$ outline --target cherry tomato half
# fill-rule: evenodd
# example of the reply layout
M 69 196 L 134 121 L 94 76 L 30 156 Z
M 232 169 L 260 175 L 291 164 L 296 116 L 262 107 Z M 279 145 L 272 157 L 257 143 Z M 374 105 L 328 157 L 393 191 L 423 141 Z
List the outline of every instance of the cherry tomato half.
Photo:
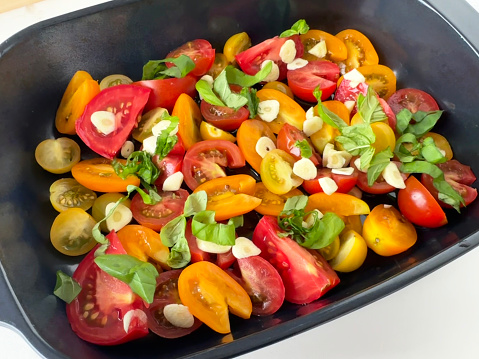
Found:
M 295 145 L 297 141 L 301 142 L 306 140 L 310 146 L 313 154 L 309 158 L 315 166 L 319 165 L 321 158 L 312 145 L 310 141 L 307 137 L 302 131 L 291 125 L 286 122 L 281 129 L 278 134 L 277 141 L 277 148 L 282 150 L 288 153 L 297 161 L 302 158 L 300 148 Z
M 399 113 L 402 109 L 407 108 L 410 112 L 414 113 L 418 111 L 422 111 L 426 112 L 439 110 L 439 106 L 432 96 L 422 90 L 410 88 L 407 88 L 398 90 L 388 99 L 388 103 L 391 108 L 395 114 Z
M 309 53 L 308 51 L 321 41 L 325 41 L 327 50 L 327 54 L 325 57 L 326 60 L 330 60 L 336 62 L 344 61 L 347 57 L 348 52 L 345 44 L 337 37 L 324 31 L 314 29 L 310 30 L 305 34 L 300 35 L 301 40 L 304 46 L 304 51 L 303 58 L 309 61 L 313 61 L 319 58 Z
M 353 29 L 346 29 L 337 34 L 336 37 L 343 41 L 347 48 L 348 56 L 345 61 L 346 67 L 346 72 L 364 65 L 376 65 L 380 62 L 376 51 L 370 40 L 365 35 L 358 31 Z
M 378 178 L 373 184 L 372 187 L 368 185 L 367 173 L 361 171 L 357 169 L 354 162 L 355 158 L 353 158 L 350 163 L 352 167 L 358 171 L 358 180 L 357 185 L 362 191 L 373 194 L 385 194 L 394 191 L 396 188 L 390 185 L 385 181 L 381 175 Z M 404 181 L 407 179 L 409 175 L 401 172 L 401 175 Z M 400 166 L 400 162 L 394 162 L 399 168 Z
M 333 171 L 329 168 L 318 168 L 318 174 L 315 179 L 309 180 L 305 180 L 302 185 L 305 191 L 311 194 L 322 192 L 324 192 L 319 182 L 319 178 L 328 177 L 334 180 L 338 187 L 336 192 L 341 193 L 348 193 L 356 185 L 359 175 L 359 171 L 355 170 L 351 175 L 336 174 L 331 172 Z
M 183 93 L 178 98 L 173 109 L 172 116 L 175 116 L 179 118 L 178 131 L 179 136 L 182 140 L 184 146 L 187 150 L 196 143 L 202 141 L 199 128 L 202 118 L 201 112 L 199 107 L 190 95 Z
M 48 139 L 41 142 L 35 149 L 35 158 L 38 164 L 44 169 L 49 172 L 57 174 L 61 174 L 69 172 L 74 165 L 80 161 L 80 148 L 78 144 L 70 138 L 62 137 L 55 139 Z
M 268 190 L 265 185 L 261 182 L 256 182 L 254 196 L 261 199 L 261 204 L 253 210 L 263 215 L 278 216 L 283 209 L 287 199 L 291 197 L 298 196 L 303 194 L 299 189 L 295 188 L 288 192 L 284 194 L 280 195 L 274 193 Z
M 249 111 L 244 107 L 242 107 L 237 110 L 224 106 L 218 106 L 212 105 L 202 99 L 200 107 L 201 113 L 206 121 L 215 126 L 225 131 L 232 131 L 238 129 L 242 123 L 249 118 Z
M 194 76 L 200 77 L 204 75 L 209 71 L 213 64 L 215 60 L 215 50 L 207 40 L 201 39 L 197 39 L 192 41 L 189 41 L 176 49 L 172 51 L 168 54 L 166 58 L 176 58 L 182 55 L 186 55 L 192 59 L 195 64 L 195 68 L 189 73 Z

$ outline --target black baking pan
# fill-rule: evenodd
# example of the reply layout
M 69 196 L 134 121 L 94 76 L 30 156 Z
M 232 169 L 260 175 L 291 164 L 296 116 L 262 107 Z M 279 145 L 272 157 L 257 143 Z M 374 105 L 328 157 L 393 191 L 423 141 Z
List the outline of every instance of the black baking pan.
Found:
M 391 258 L 383 258 L 370 253 L 361 270 L 341 276 L 341 284 L 322 298 L 306 306 L 285 304 L 281 310 L 272 316 L 247 320 L 232 319 L 232 334 L 219 335 L 205 327 L 187 337 L 168 341 L 152 334 L 140 340 L 115 347 L 101 347 L 84 342 L 71 331 L 65 312 L 65 305 L 52 294 L 57 269 L 71 274 L 81 259 L 62 256 L 49 243 L 50 226 L 56 214 L 49 202 L 49 186 L 57 177 L 42 170 L 35 162 L 34 149 L 41 140 L 55 136 L 54 116 L 63 92 L 71 76 L 79 69 L 89 71 L 96 80 L 112 73 L 123 73 L 134 79 L 140 79 L 143 64 L 150 59 L 162 58 L 172 49 L 194 38 L 206 38 L 219 50 L 229 36 L 245 30 L 255 43 L 280 33 L 298 19 L 305 18 L 311 27 L 335 33 L 347 28 L 357 29 L 369 37 L 378 51 L 380 60 L 396 72 L 399 88 L 416 87 L 431 93 L 445 112 L 436 130 L 449 138 L 457 159 L 470 166 L 479 175 L 479 126 L 476 119 L 479 109 L 476 90 L 479 73 L 478 41 L 475 35 L 479 17 L 465 1 L 315 0 L 252 0 L 230 1 L 222 0 L 184 1 L 147 0 L 143 1 L 115 1 L 42 22 L 19 33 L 0 45 L 0 167 L 3 173 L 0 184 L 0 323 L 17 328 L 40 354 L 48 358 L 208 358 L 231 357 L 275 342 L 348 313 L 397 290 L 451 261 L 479 244 L 479 201 L 472 204 L 459 215 L 448 211 L 449 225 L 435 230 L 418 229 L 419 240 L 409 251 Z

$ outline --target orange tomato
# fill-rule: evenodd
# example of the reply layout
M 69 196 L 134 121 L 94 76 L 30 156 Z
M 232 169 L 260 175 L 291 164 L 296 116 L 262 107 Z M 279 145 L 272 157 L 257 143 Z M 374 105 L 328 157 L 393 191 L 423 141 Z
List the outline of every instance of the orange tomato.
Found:
M 445 137 L 437 133 L 432 132 L 428 132 L 418 140 L 422 142 L 425 138 L 430 137 L 432 138 L 435 144 L 439 149 L 444 151 L 445 152 L 445 156 L 447 160 L 451 160 L 453 157 L 453 152 L 451 147 L 449 143 Z
M 92 79 L 91 75 L 84 71 L 77 71 L 70 81 L 64 93 L 55 117 L 55 126 L 60 133 L 73 135 L 76 134 L 75 125 L 76 120 L 83 114 L 85 106 L 100 92 L 100 88 L 98 82 Z
M 74 178 L 82 185 L 91 190 L 99 192 L 126 192 L 128 185 L 140 186 L 140 179 L 132 174 L 125 179 L 123 179 L 116 174 L 111 164 L 111 160 L 104 158 L 94 158 L 92 159 L 82 161 L 73 166 L 71 171 Z M 126 160 L 116 159 L 123 164 L 126 164 Z
M 304 53 L 303 58 L 309 61 L 315 61 L 319 59 L 315 56 L 307 52 L 312 48 L 318 43 L 322 41 L 326 41 L 327 54 L 325 58 L 326 60 L 330 60 L 336 62 L 344 61 L 347 57 L 348 53 L 345 43 L 337 37 L 324 31 L 318 30 L 309 30 L 307 33 L 300 35 L 301 40 L 304 46 Z
M 310 211 L 314 209 L 317 209 L 323 213 L 329 212 L 333 212 L 341 216 L 348 216 L 365 214 L 369 214 L 370 209 L 367 203 L 360 199 L 349 194 L 335 193 L 328 195 L 322 191 L 309 196 L 308 203 L 304 211 Z
M 395 147 L 396 142 L 396 138 L 393 130 L 387 123 L 383 122 L 375 122 L 371 124 L 371 128 L 374 133 L 376 137 L 375 141 L 372 145 L 375 149 L 375 153 L 381 152 L 389 147 L 393 151 Z
M 229 62 L 226 56 L 222 53 L 216 53 L 214 62 L 212 66 L 208 71 L 207 74 L 215 78 L 220 74 L 229 63 Z
M 345 61 L 347 71 L 366 65 L 376 65 L 380 62 L 377 53 L 369 39 L 359 31 L 351 29 L 346 29 L 337 34 L 336 37 L 343 41 L 347 48 L 348 55 Z
M 218 128 L 211 124 L 205 121 L 202 121 L 200 125 L 200 133 L 203 140 L 226 140 L 232 142 L 236 142 L 236 138 L 230 133 L 219 128 Z
M 299 189 L 295 188 L 283 195 L 278 195 L 268 190 L 262 182 L 258 182 L 255 186 L 254 196 L 261 199 L 261 204 L 253 210 L 263 215 L 278 216 L 283 209 L 287 199 L 291 197 L 298 196 L 303 194 Z
M 171 115 L 179 118 L 178 131 L 180 137 L 186 150 L 187 150 L 194 144 L 202 140 L 199 127 L 202 120 L 202 116 L 199 107 L 191 97 L 185 93 L 182 93 L 178 98 L 175 104 Z
M 362 66 L 357 69 L 366 79 L 366 83 L 372 87 L 380 97 L 386 100 L 396 91 L 396 77 L 393 71 L 389 67 L 382 65 L 377 64 L 375 65 L 368 65 Z
M 288 85 L 282 82 L 278 81 L 270 81 L 272 82 L 267 82 L 263 87 L 263 89 L 273 89 L 281 92 L 291 98 L 294 99 L 294 95 L 292 91 Z
M 340 135 L 339 130 L 333 127 L 326 123 L 323 123 L 323 127 L 318 131 L 310 136 L 311 141 L 313 145 L 318 152 L 322 153 L 326 144 L 329 143 L 334 143 L 334 138 Z M 349 125 L 350 119 L 349 112 L 347 108 L 342 102 L 335 100 L 323 101 L 322 103 L 326 108 L 340 117 L 345 123 Z M 316 116 L 317 112 L 316 106 L 314 110 Z
M 248 319 L 251 315 L 252 309 L 252 303 L 250 298 L 246 291 L 236 281 L 220 268 L 211 262 L 205 261 L 200 261 L 190 265 L 183 270 L 178 280 L 178 289 L 181 302 L 188 307 L 189 311 L 197 318 L 212 329 L 219 333 L 225 334 L 230 332 L 229 312 L 244 319 Z

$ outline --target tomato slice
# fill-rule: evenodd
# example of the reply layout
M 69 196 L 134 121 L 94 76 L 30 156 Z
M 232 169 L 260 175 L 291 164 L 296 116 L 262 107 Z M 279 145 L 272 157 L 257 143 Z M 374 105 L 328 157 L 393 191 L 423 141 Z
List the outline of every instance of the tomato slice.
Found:
M 356 169 L 358 173 L 358 177 L 357 186 L 363 191 L 372 194 L 385 194 L 396 190 L 396 188 L 390 185 L 385 181 L 381 175 L 377 179 L 372 186 L 368 186 L 367 173 L 363 172 L 357 169 L 354 163 L 355 158 L 353 158 L 350 163 L 351 166 Z M 401 175 L 404 181 L 408 178 L 409 174 L 401 173 Z M 400 162 L 393 161 L 399 168 L 401 164 Z
M 377 53 L 369 39 L 365 35 L 358 31 L 353 29 L 346 29 L 337 34 L 336 37 L 343 41 L 347 48 L 348 56 L 345 62 L 347 72 L 355 68 L 365 65 L 376 65 L 380 62 Z
M 303 58 L 309 61 L 313 61 L 318 60 L 318 57 L 307 52 L 321 41 L 325 41 L 327 50 L 327 54 L 324 59 L 336 62 L 338 62 L 346 60 L 348 52 L 345 44 L 337 37 L 324 31 L 318 30 L 310 30 L 305 34 L 300 35 L 301 40 L 304 46 L 304 51 Z
M 155 186 L 161 189 L 165 180 L 172 175 L 177 172 L 181 171 L 182 167 L 183 159 L 183 155 L 173 154 L 169 153 L 166 157 L 161 160 L 160 161 L 158 156 L 153 156 L 153 162 L 158 169 L 160 169 L 160 174 L 155 182 Z
M 95 250 L 92 250 L 81 262 L 75 271 L 73 277 L 83 289 L 80 293 L 71 303 L 66 305 L 67 316 L 73 330 L 80 338 L 91 343 L 101 345 L 115 345 L 127 342 L 144 336 L 148 334 L 147 320 L 142 299 L 133 293 L 128 285 L 104 272 L 94 262 Z M 126 254 L 114 231 L 107 236 L 111 245 L 106 249 L 106 254 Z M 124 318 L 131 317 L 129 324 L 125 329 Z
M 317 102 L 313 92 L 318 86 L 322 93 L 321 100 L 325 100 L 331 96 L 335 90 L 337 81 L 339 78 L 340 70 L 338 65 L 329 61 L 324 60 L 310 61 L 307 65 L 298 69 L 288 71 L 287 74 L 288 84 L 295 96 L 296 96 L 305 101 L 312 102 Z
M 280 51 L 282 46 L 287 40 L 292 39 L 296 45 L 296 54 L 295 58 L 302 57 L 304 50 L 304 48 L 299 35 L 292 35 L 294 36 L 281 38 L 275 37 L 264 41 L 236 55 L 235 58 L 242 71 L 250 75 L 255 75 L 260 69 L 263 62 L 267 60 L 271 60 L 277 64 L 279 68 L 279 76 L 277 80 L 280 81 L 286 78 L 287 68 L 287 64 L 282 61 L 280 57 Z
M 439 106 L 432 96 L 425 92 L 421 90 L 412 88 L 406 88 L 398 90 L 388 99 L 388 103 L 392 110 L 395 114 L 399 113 L 402 109 L 407 108 L 410 112 L 414 113 L 418 111 L 422 111 L 426 112 L 439 110 Z
M 279 237 L 278 234 L 281 230 L 277 222 L 277 218 L 270 216 L 264 216 L 257 225 L 253 234 L 253 243 L 261 249 L 261 256 L 270 262 L 276 269 L 279 273 L 283 281 L 285 288 L 285 299 L 291 303 L 302 304 L 307 304 L 319 298 L 331 289 L 337 285 L 340 281 L 336 273 L 332 270 L 327 262 L 320 256 L 316 258 L 304 248 L 289 237 Z
M 157 283 L 153 302 L 146 311 L 148 319 L 148 326 L 151 331 L 161 337 L 170 339 L 182 337 L 191 333 L 202 325 L 201 321 L 195 318 L 194 323 L 190 328 L 183 328 L 175 326 L 165 318 L 164 311 L 164 307 L 170 304 L 182 304 L 178 291 L 178 279 L 182 271 L 183 270 L 171 270 L 160 273 L 157 279 Z
M 477 189 L 470 187 L 470 185 L 476 181 L 476 177 L 469 166 L 464 165 L 455 159 L 441 163 L 436 165 L 443 171 L 446 181 L 463 197 L 466 206 L 475 200 L 477 196 Z M 443 208 L 451 208 L 451 206 L 439 200 L 438 195 L 438 191 L 433 184 L 433 179 L 430 175 L 422 174 L 421 179 L 422 183 L 434 197 Z
M 55 209 L 59 212 L 65 211 L 70 208 L 80 208 L 86 211 L 91 208 L 97 197 L 95 192 L 81 185 L 74 178 L 63 178 L 54 182 L 50 187 L 50 201 Z
M 248 110 L 244 107 L 242 107 L 237 110 L 224 106 L 218 106 L 212 105 L 202 99 L 200 107 L 201 113 L 206 121 L 215 126 L 225 131 L 232 131 L 238 129 L 243 122 L 248 119 L 250 114 Z
M 319 182 L 319 178 L 327 177 L 333 179 L 336 184 L 337 184 L 338 188 L 336 192 L 341 193 L 348 193 L 356 185 L 358 178 L 359 174 L 357 170 L 354 170 L 353 174 L 349 175 L 345 175 L 332 173 L 332 170 L 329 168 L 318 168 L 318 174 L 315 178 L 311 180 L 307 180 L 303 181 L 303 186 L 304 190 L 310 194 L 318 193 L 319 192 L 324 192 Z
M 253 210 L 263 215 L 278 216 L 283 209 L 287 199 L 296 196 L 302 195 L 303 194 L 299 189 L 295 188 L 288 192 L 284 194 L 280 195 L 274 193 L 268 190 L 262 182 L 258 182 L 255 186 L 254 196 L 261 199 L 261 204 Z
M 200 133 L 199 127 L 202 120 L 202 116 L 199 107 L 190 95 L 183 93 L 178 98 L 173 109 L 172 115 L 179 118 L 178 131 L 179 136 L 182 140 L 184 146 L 187 150 L 196 143 L 202 140 Z
M 88 103 L 82 116 L 76 122 L 76 132 L 86 145 L 101 156 L 111 159 L 115 156 L 129 136 L 132 131 L 137 124 L 137 118 L 141 113 L 148 99 L 151 90 L 131 85 L 119 85 L 103 90 Z M 115 114 L 116 128 L 112 133 L 106 135 L 99 131 L 92 122 L 91 117 L 96 111 L 107 111 Z
M 217 177 L 225 177 L 226 175 L 222 167 L 239 168 L 245 166 L 245 159 L 238 146 L 229 141 L 223 140 L 209 140 L 196 143 L 186 153 L 183 163 L 182 170 L 185 182 L 192 191 L 200 184 Z
M 312 150 L 312 155 L 308 158 L 315 164 L 313 165 L 318 166 L 321 160 L 321 158 L 314 148 L 311 142 L 308 138 L 302 131 L 291 125 L 286 122 L 281 129 L 278 134 L 277 141 L 277 148 L 282 150 L 288 153 L 297 161 L 302 158 L 300 148 L 295 146 L 295 144 L 297 141 L 301 142 L 305 140 L 308 142 Z
M 215 60 L 215 50 L 207 40 L 201 39 L 195 39 L 197 40 L 190 41 L 186 43 L 174 50 L 169 53 L 166 58 L 176 58 L 182 55 L 186 55 L 192 59 L 195 64 L 195 68 L 189 73 L 194 76 L 200 77 L 204 75 L 209 71 L 213 64 Z

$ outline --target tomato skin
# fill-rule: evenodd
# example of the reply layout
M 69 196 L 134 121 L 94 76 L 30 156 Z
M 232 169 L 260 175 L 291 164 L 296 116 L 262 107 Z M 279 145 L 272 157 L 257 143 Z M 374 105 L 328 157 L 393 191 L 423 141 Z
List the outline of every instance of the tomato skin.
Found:
M 267 189 L 265 185 L 261 182 L 256 182 L 254 196 L 262 200 L 261 204 L 255 208 L 255 211 L 263 215 L 278 216 L 283 209 L 285 203 L 287 199 L 294 196 L 298 196 L 303 194 L 299 189 L 295 188 L 283 195 L 278 195 L 273 193 Z
M 179 118 L 178 130 L 178 134 L 182 141 L 186 150 L 187 150 L 194 144 L 202 140 L 199 128 L 202 118 L 201 112 L 198 105 L 192 97 L 186 93 L 182 93 L 178 98 L 173 109 L 172 116 L 175 116 Z
M 177 191 L 172 192 L 170 191 L 159 191 L 158 194 L 162 197 L 161 201 L 153 205 L 145 204 L 139 193 L 135 194 L 131 202 L 131 209 L 133 216 L 137 222 L 144 226 L 159 232 L 163 226 L 171 220 L 183 213 L 184 204 L 188 196 L 188 192 L 182 188 Z
M 225 131 L 232 131 L 238 129 L 242 123 L 249 118 L 249 111 L 244 106 L 235 111 L 234 109 L 224 106 L 216 106 L 210 104 L 204 100 L 201 101 L 200 109 L 203 116 L 207 122 Z
M 131 85 L 119 85 L 108 88 L 102 91 L 87 104 L 82 115 L 75 123 L 76 132 L 86 145 L 101 156 L 111 159 L 116 155 L 137 124 L 137 118 L 142 113 L 151 90 Z M 98 111 L 107 111 L 112 108 L 116 118 L 117 126 L 116 130 L 107 135 L 100 133 L 92 122 L 91 119 L 92 114 Z
M 387 101 L 392 110 L 395 114 L 399 113 L 401 110 L 405 108 L 414 113 L 418 111 L 422 111 L 426 112 L 439 110 L 439 106 L 432 96 L 425 92 L 421 90 L 412 88 L 405 88 L 396 91 Z
M 169 53 L 166 58 L 176 58 L 182 55 L 186 55 L 190 57 L 195 64 L 195 68 L 189 73 L 194 76 L 200 77 L 204 75 L 209 71 L 213 64 L 215 60 L 215 50 L 207 40 L 201 39 L 197 39 L 188 42 L 174 50 Z
M 165 180 L 170 176 L 175 173 L 181 171 L 182 167 L 183 159 L 183 155 L 173 154 L 169 153 L 166 157 L 159 161 L 158 155 L 153 157 L 153 162 L 156 167 L 160 169 L 160 175 L 156 180 L 154 185 L 161 189 Z
M 433 196 L 414 176 L 410 176 L 405 182 L 407 188 L 399 190 L 397 198 L 400 211 L 409 221 L 417 225 L 429 228 L 436 228 L 447 224 L 447 220 L 446 215 Z
M 356 185 L 359 175 L 359 171 L 355 170 L 352 175 L 348 175 L 334 174 L 331 169 L 327 168 L 318 168 L 318 174 L 315 178 L 311 180 L 307 180 L 303 181 L 303 186 L 304 190 L 310 194 L 318 193 L 319 192 L 324 192 L 318 180 L 321 178 L 326 177 L 332 178 L 338 186 L 337 193 L 348 193 Z
M 300 304 L 307 304 L 319 298 L 335 286 L 340 282 L 339 278 L 329 265 L 325 260 L 319 261 L 312 256 L 306 249 L 302 247 L 289 237 L 279 238 L 278 234 L 281 230 L 277 223 L 277 218 L 270 216 L 264 216 L 259 222 L 254 231 L 253 236 L 253 243 L 261 249 L 261 256 L 270 262 L 278 271 L 283 281 L 285 288 L 285 299 L 291 303 Z
M 80 263 L 73 275 L 74 279 L 84 288 L 77 297 L 71 303 L 66 305 L 67 316 L 74 332 L 82 339 L 91 343 L 101 345 L 115 345 L 127 342 L 148 335 L 147 320 L 142 299 L 131 291 L 128 285 L 102 271 L 94 262 L 96 246 Z M 111 245 L 106 249 L 106 254 L 126 254 L 126 253 L 113 230 L 107 237 Z M 130 310 L 135 310 L 135 314 L 130 323 L 127 334 L 124 329 L 123 318 Z M 85 304 L 95 304 L 91 310 L 85 311 Z M 91 284 L 93 289 L 86 290 Z M 86 319 L 84 313 L 88 313 Z M 105 324 L 101 324 L 104 320 Z
M 321 158 L 314 148 L 307 136 L 300 130 L 293 126 L 285 122 L 278 134 L 277 141 L 277 148 L 282 150 L 288 153 L 297 161 L 302 158 L 300 149 L 294 145 L 296 142 L 306 140 L 310 146 L 312 150 L 312 154 L 309 159 L 312 161 L 315 166 L 319 165 Z

